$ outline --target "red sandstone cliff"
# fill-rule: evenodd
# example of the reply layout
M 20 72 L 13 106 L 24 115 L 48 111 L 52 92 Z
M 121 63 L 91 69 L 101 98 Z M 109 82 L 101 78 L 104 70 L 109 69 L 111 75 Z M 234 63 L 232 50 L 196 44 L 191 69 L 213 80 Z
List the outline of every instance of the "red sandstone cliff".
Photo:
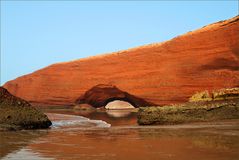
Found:
M 77 98 L 84 94 L 89 89 L 98 84 L 111 84 L 116 86 L 122 90 L 153 103 L 160 104 L 176 103 L 186 101 L 195 91 L 208 90 L 239 86 L 239 16 L 231 19 L 212 24 L 195 31 L 184 34 L 166 42 L 153 44 L 109 54 L 103 55 L 62 63 L 57 63 L 32 73 L 8 82 L 4 85 L 13 95 L 23 98 L 33 103 L 56 105 L 73 104 Z

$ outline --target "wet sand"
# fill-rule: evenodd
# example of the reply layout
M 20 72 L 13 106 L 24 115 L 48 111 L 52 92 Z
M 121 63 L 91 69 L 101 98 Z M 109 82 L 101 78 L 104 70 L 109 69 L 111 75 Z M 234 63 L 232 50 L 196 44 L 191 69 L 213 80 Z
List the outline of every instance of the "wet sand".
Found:
M 94 112 L 88 113 L 71 110 L 59 109 L 61 110 L 46 110 L 49 117 L 53 121 L 53 125 L 51 129 L 45 130 L 6 132 L 1 132 L 1 157 L 4 159 L 60 159 L 109 160 L 114 159 L 119 160 L 132 159 L 145 160 L 172 159 L 183 160 L 187 159 L 202 160 L 212 159 L 223 160 L 234 160 L 239 159 L 239 120 L 234 120 L 206 123 L 198 123 L 181 125 L 165 126 L 137 126 L 135 113 L 124 114 L 118 113 L 115 117 L 111 114 L 104 112 Z M 125 117 L 119 117 L 120 114 Z

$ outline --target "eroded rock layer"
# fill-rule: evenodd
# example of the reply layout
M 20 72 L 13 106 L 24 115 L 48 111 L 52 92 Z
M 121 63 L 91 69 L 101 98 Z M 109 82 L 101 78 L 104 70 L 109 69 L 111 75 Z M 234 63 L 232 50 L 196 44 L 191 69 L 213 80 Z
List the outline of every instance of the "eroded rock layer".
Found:
M 4 85 L 13 95 L 23 98 L 33 103 L 49 105 L 72 105 L 78 97 L 82 95 L 91 88 L 99 84 L 107 84 L 114 85 L 132 95 L 142 98 L 147 101 L 158 104 L 164 104 L 184 102 L 193 94 L 198 91 L 237 87 L 239 83 L 239 16 L 228 20 L 215 23 L 204 27 L 198 30 L 184 34 L 166 42 L 153 44 L 109 54 L 103 55 L 62 63 L 57 63 L 32 73 L 8 82 Z

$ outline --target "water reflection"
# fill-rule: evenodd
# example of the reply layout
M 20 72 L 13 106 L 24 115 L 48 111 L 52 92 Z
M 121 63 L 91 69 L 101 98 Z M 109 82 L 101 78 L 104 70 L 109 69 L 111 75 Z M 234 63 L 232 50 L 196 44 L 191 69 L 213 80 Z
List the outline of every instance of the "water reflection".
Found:
M 8 131 L 0 132 L 1 143 L 0 146 L 0 158 L 1 158 L 9 154 L 10 153 L 15 152 L 31 143 L 38 138 L 47 134 L 47 130 L 36 130 L 34 131 L 18 131 L 16 132 L 12 131 Z
M 126 117 L 131 116 L 129 115 L 133 112 L 130 110 L 106 110 L 106 112 L 110 117 L 119 118 Z
M 13 136 L 6 134 L 2 136 L 6 139 L 4 143 L 6 147 L 1 148 L 4 152 L 8 157 L 15 159 L 24 155 L 28 158 L 31 157 L 38 159 L 43 158 L 64 159 L 104 160 L 115 159 L 119 160 L 132 159 L 142 160 L 173 159 L 181 160 L 190 159 L 198 160 L 213 159 L 225 160 L 232 159 L 239 159 L 239 121 L 237 120 L 228 121 L 217 123 L 208 123 L 192 124 L 172 126 L 138 126 L 136 122 L 136 113 L 132 112 L 128 115 L 124 117 L 111 117 L 108 112 L 98 111 L 87 114 L 88 118 L 95 119 L 104 120 L 113 126 L 109 128 L 101 127 L 63 127 L 65 126 L 50 129 L 48 132 L 42 132 L 45 134 L 37 134 L 37 131 L 12 132 Z M 69 116 L 71 115 L 78 115 L 82 114 L 73 110 L 53 110 L 50 112 L 61 113 L 67 113 L 68 116 L 60 116 L 55 114 L 51 114 L 51 119 L 55 122 L 60 120 L 64 123 L 67 120 L 75 120 L 76 116 Z M 16 147 L 18 143 L 20 143 L 20 147 Z
M 137 125 L 137 119 L 136 121 L 137 113 L 137 109 L 133 109 L 117 110 L 94 110 L 89 111 L 81 110 L 63 109 L 59 109 L 57 110 L 44 110 L 44 112 L 53 113 L 66 114 L 71 115 L 75 115 L 87 117 L 87 118 L 97 120 L 102 120 L 112 125 L 113 126 L 132 125 Z
M 74 130 L 71 131 L 67 130 L 67 132 L 64 130 L 52 131 L 44 137 L 40 138 L 40 143 L 35 143 L 28 145 L 29 148 L 46 156 L 58 159 L 72 159 L 76 158 L 89 159 L 97 159 L 101 160 L 110 159 L 137 159 L 141 160 L 156 159 L 198 159 L 235 159 L 239 158 L 238 151 L 239 136 L 229 136 L 221 135 L 220 132 L 224 132 L 224 128 L 216 129 L 218 133 L 212 133 L 210 129 L 197 129 L 193 130 L 189 129 L 173 129 L 125 128 L 114 127 L 107 129 Z
M 7 160 L 11 159 L 16 160 L 52 160 L 55 158 L 44 157 L 38 153 L 33 152 L 31 149 L 27 149 L 23 148 L 15 152 L 11 153 L 1 159 L 3 160 Z

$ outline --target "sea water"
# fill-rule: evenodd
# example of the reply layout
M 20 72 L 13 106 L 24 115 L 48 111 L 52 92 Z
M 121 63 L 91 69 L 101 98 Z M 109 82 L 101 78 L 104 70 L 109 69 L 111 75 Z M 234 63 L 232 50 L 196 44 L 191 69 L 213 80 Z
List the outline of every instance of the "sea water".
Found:
M 3 159 L 29 160 L 40 159 L 65 159 L 102 160 L 124 160 L 128 159 L 147 160 L 171 159 L 184 160 L 210 160 L 214 159 L 221 160 L 239 160 L 239 120 L 233 120 L 205 123 L 197 123 L 177 125 L 149 126 L 138 126 L 135 111 L 118 110 L 110 111 L 77 111 L 70 109 L 52 109 L 44 111 L 48 116 L 52 120 L 53 124 L 50 129 L 42 130 L 29 130 L 0 132 L 1 140 L 0 149 L 1 153 L 0 158 Z

